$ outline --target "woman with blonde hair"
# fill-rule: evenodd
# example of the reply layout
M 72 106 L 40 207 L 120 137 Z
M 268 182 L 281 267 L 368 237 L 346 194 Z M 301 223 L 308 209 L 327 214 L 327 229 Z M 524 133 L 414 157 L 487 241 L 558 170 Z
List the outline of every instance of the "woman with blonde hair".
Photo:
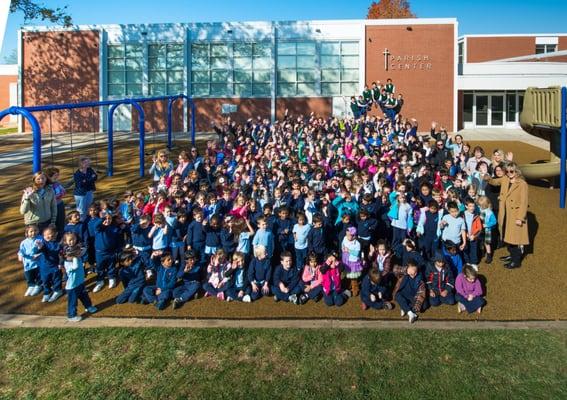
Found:
M 25 226 L 33 225 L 37 225 L 40 232 L 51 224 L 55 224 L 57 217 L 57 204 L 54 191 L 47 183 L 47 177 L 41 170 L 33 175 L 32 182 L 32 186 L 26 188 L 23 192 L 21 201 L 20 212 L 24 217 Z
M 174 168 L 172 161 L 168 159 L 168 154 L 167 150 L 163 149 L 158 151 L 156 155 L 153 156 L 153 163 L 149 171 L 150 174 L 153 174 L 153 178 L 154 182 L 159 182 L 162 176 L 168 177 Z

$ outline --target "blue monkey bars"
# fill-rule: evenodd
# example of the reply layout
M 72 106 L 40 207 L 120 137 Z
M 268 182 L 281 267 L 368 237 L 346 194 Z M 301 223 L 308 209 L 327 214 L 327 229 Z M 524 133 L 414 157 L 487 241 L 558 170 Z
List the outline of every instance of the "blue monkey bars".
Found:
M 85 108 L 105 106 L 111 106 L 108 111 L 108 157 L 107 176 L 113 176 L 113 116 L 114 112 L 119 105 L 126 104 L 132 105 L 139 113 L 139 131 L 140 136 L 139 145 L 140 171 L 140 177 L 143 177 L 145 172 L 144 158 L 145 140 L 145 113 L 139 103 L 164 100 L 168 100 L 167 117 L 167 146 L 170 150 L 172 146 L 172 105 L 179 99 L 184 99 L 189 102 L 191 113 L 191 139 L 193 146 L 195 143 L 195 107 L 193 101 L 187 96 L 183 94 L 176 95 L 140 98 L 129 98 L 114 100 L 61 104 L 54 104 L 38 106 L 20 107 L 11 107 L 4 110 L 0 111 L 0 120 L 9 115 L 20 115 L 26 119 L 30 124 L 32 128 L 33 142 L 33 164 L 32 169 L 34 173 L 41 170 L 42 151 L 41 146 L 41 131 L 40 124 L 32 113 L 42 111 L 67 110 L 79 108 Z

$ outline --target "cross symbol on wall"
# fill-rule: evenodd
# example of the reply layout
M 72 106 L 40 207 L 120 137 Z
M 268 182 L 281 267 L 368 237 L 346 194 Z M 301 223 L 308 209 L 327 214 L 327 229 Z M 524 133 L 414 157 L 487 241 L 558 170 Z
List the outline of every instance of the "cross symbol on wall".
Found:
M 389 63 L 388 64 L 389 55 L 392 55 L 386 47 L 383 53 L 384 57 L 384 67 L 386 71 L 388 71 Z

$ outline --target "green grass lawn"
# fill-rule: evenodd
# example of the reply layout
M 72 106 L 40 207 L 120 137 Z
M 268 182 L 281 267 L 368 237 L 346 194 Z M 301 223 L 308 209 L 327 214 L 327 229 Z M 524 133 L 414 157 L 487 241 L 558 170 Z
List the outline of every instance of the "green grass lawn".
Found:
M 0 398 L 35 398 L 84 399 L 88 398 L 217 399 L 316 399 L 495 399 L 552 399 L 567 398 L 566 377 L 567 331 L 472 331 L 374 330 L 257 330 L 111 329 L 85 330 L 81 329 L 19 329 L 0 331 Z

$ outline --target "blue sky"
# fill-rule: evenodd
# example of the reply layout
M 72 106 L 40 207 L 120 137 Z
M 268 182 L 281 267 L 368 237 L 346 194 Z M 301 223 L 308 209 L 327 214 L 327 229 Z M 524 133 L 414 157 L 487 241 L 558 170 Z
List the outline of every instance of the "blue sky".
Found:
M 43 0 L 44 4 L 53 7 L 68 5 L 68 10 L 76 24 L 190 22 L 231 21 L 339 19 L 364 19 L 371 0 L 286 0 L 274 2 L 270 1 L 235 0 L 198 1 L 190 0 L 98 0 L 94 1 L 76 0 Z M 418 17 L 429 18 L 456 17 L 459 22 L 459 35 L 483 33 L 552 33 L 567 32 L 567 0 L 410 0 L 411 7 Z M 17 30 L 23 23 L 23 17 L 18 13 L 10 15 L 0 57 L 0 62 L 17 46 Z

